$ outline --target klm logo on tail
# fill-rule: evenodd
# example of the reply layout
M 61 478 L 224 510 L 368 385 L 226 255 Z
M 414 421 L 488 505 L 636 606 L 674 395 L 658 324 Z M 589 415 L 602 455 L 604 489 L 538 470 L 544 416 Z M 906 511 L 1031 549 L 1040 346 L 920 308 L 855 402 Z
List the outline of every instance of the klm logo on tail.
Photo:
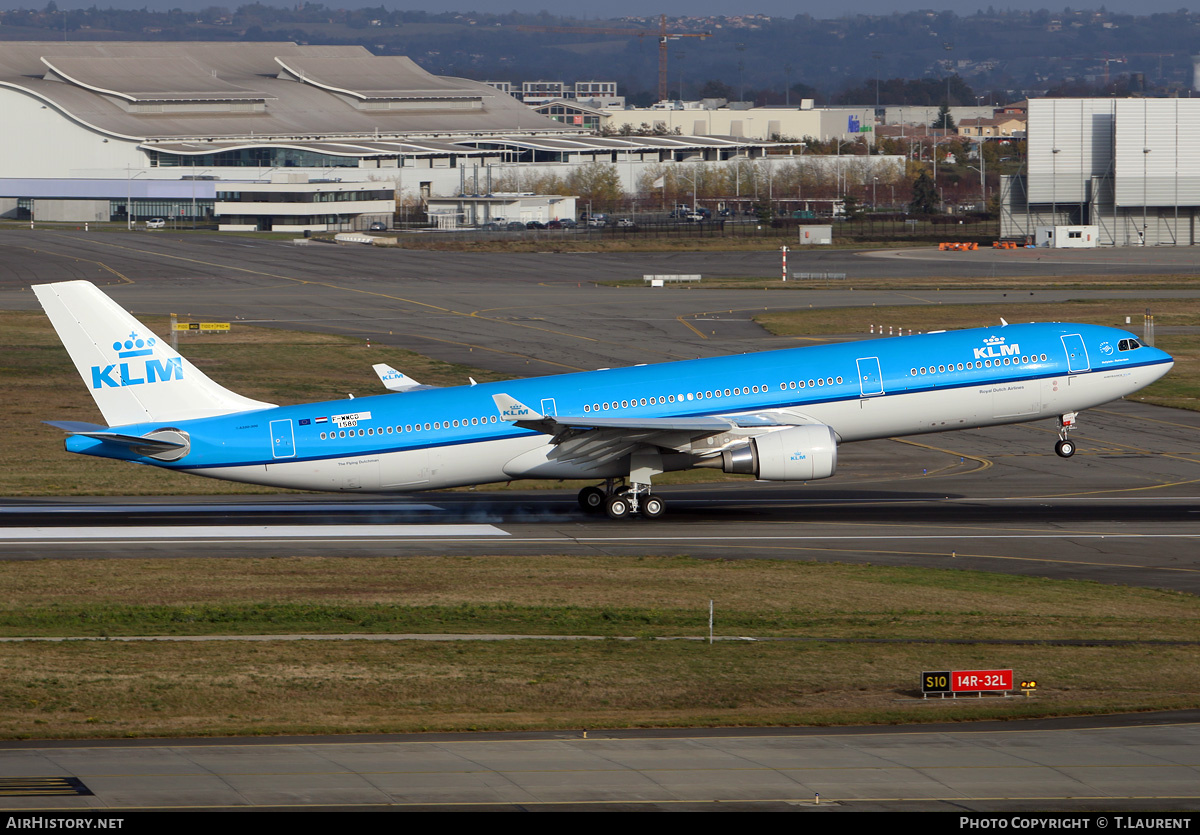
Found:
M 133 331 L 124 341 L 114 341 L 112 346 L 119 359 L 127 361 L 101 366 L 91 366 L 93 390 L 108 387 L 124 387 L 173 380 L 183 380 L 182 358 L 178 356 L 161 360 L 152 357 L 154 347 L 157 341 L 153 336 L 143 340 Z M 138 362 L 140 357 L 147 357 Z

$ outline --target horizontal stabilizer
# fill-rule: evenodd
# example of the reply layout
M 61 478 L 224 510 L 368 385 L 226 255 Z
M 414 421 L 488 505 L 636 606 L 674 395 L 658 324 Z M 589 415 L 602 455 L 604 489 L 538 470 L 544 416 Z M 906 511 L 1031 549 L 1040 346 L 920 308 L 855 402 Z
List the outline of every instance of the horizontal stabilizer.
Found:
M 395 392 L 404 392 L 436 388 L 435 386 L 422 385 L 414 379 L 384 363 L 379 363 L 372 366 L 374 370 L 386 388 Z
M 46 424 L 62 429 L 70 434 L 141 450 L 174 450 L 189 447 L 186 442 L 171 440 L 160 437 L 147 437 L 117 432 L 103 426 L 71 421 L 45 421 Z

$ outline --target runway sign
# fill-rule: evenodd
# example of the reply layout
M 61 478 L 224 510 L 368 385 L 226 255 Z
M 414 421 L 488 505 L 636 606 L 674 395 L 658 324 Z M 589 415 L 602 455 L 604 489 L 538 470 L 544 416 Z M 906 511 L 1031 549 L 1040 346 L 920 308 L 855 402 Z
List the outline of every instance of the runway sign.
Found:
M 922 677 L 922 690 L 923 694 L 978 692 L 991 692 L 1010 691 L 1013 686 L 1013 670 L 999 670 L 945 671 L 923 672 Z
M 210 332 L 228 332 L 232 329 L 230 323 L 178 323 L 174 325 L 174 330 L 185 332 L 191 331 Z

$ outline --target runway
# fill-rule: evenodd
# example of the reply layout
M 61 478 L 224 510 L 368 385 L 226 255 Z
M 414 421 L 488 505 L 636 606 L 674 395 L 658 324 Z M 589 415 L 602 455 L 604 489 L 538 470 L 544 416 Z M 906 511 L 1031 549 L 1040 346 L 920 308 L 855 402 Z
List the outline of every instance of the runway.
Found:
M 21 787 L 21 775 L 39 775 L 24 796 L 10 788 L 0 803 L 4 810 L 246 809 L 550 811 L 927 811 L 980 812 L 1145 810 L 1170 818 L 1168 810 L 1192 810 L 1200 798 L 1200 726 L 1194 711 L 1117 721 L 1073 720 L 1030 722 L 1017 729 L 998 723 L 899 728 L 688 732 L 656 731 L 578 731 L 541 734 L 433 735 L 344 739 L 322 738 L 80 743 L 15 743 L 0 748 L 0 766 L 12 786 Z
M 1065 461 L 1052 453 L 1053 428 L 1036 424 L 973 430 L 843 446 L 837 477 L 806 485 L 775 485 L 744 480 L 659 489 L 669 508 L 664 519 L 616 521 L 581 513 L 572 490 L 467 490 L 395 496 L 331 496 L 258 498 L 5 500 L 0 507 L 0 559 L 261 556 L 280 554 L 345 556 L 470 555 L 550 553 L 588 555 L 688 554 L 699 558 L 821 560 L 970 569 L 1165 588 L 1200 594 L 1200 414 L 1165 410 L 1125 400 L 1085 413 L 1077 456 Z
M 582 514 L 572 488 L 483 490 L 389 496 L 0 499 L 0 560 L 204 557 L 561 554 L 595 555 L 686 554 L 699 558 L 817 560 L 969 569 L 1200 592 L 1200 415 L 1121 401 L 1082 414 L 1074 459 L 1053 455 L 1054 428 L 1044 422 L 844 446 L 836 478 L 807 485 L 772 485 L 741 481 L 662 487 L 667 517 L 618 523 Z M 0 744 L 0 775 L 19 778 L 71 777 L 91 794 L 6 795 L 6 808 L 521 808 L 740 808 L 793 810 L 822 809 L 1195 809 L 1197 715 L 1002 726 L 818 731 L 551 734 L 488 737 Z M 95 280 L 135 314 L 169 314 L 368 336 L 442 359 L 524 376 L 795 345 L 765 334 L 749 317 L 760 310 L 882 304 L 911 306 L 916 330 L 922 307 L 955 301 L 1005 304 L 1003 291 L 812 290 L 651 292 L 595 284 L 652 272 L 739 276 L 777 273 L 777 253 L 622 255 L 417 253 L 194 236 L 6 230 L 0 234 L 0 309 L 35 309 L 29 284 L 78 278 Z M 929 276 L 1195 274 L 1200 254 L 1181 249 L 1065 254 L 972 252 L 950 261 L 925 251 L 864 255 L 848 252 L 798 253 L 792 268 L 845 273 L 852 277 Z M 1040 290 L 1021 301 L 1196 296 L 1200 290 L 1118 290 Z M 706 313 L 701 329 L 682 320 Z

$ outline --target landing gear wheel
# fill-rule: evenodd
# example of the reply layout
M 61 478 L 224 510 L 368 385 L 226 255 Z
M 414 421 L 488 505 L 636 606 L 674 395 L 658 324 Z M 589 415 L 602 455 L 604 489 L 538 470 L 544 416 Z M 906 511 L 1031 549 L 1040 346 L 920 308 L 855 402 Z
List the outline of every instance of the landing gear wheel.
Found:
M 620 520 L 625 519 L 630 515 L 632 507 L 631 503 L 627 497 L 619 493 L 608 498 L 606 505 L 606 511 L 608 516 L 615 520 Z
M 1055 451 L 1057 455 L 1064 458 L 1068 458 L 1074 455 L 1076 450 L 1076 445 L 1071 440 L 1063 439 L 1057 442 L 1055 446 Z
M 586 513 L 595 514 L 601 513 L 605 509 L 606 497 L 604 491 L 597 487 L 593 486 L 582 488 L 578 495 L 578 502 L 581 509 Z
M 662 516 L 665 512 L 665 502 L 661 499 L 655 496 L 647 496 L 642 503 L 641 511 L 643 516 L 648 519 L 656 519 Z
M 632 488 L 631 485 L 626 484 L 620 486 L 615 489 L 614 493 L 618 495 L 623 495 L 629 493 Z

